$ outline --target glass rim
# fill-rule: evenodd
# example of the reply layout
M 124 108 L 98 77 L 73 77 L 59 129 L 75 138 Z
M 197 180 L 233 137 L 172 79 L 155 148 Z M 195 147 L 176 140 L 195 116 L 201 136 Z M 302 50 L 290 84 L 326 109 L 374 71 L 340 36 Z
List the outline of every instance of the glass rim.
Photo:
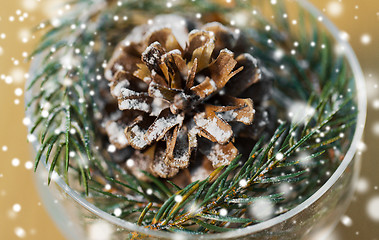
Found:
M 311 3 L 306 0 L 295 0 L 298 4 L 316 18 L 323 17 L 322 23 L 340 46 L 344 49 L 345 56 L 352 70 L 354 77 L 358 100 L 358 116 L 357 123 L 352 142 L 344 158 L 338 167 L 328 180 L 313 194 L 302 203 L 287 212 L 265 221 L 245 228 L 237 229 L 225 233 L 221 233 L 198 235 L 194 236 L 189 234 L 179 233 L 187 239 L 226 239 L 234 237 L 240 237 L 256 233 L 285 221 L 300 213 L 319 199 L 332 187 L 344 172 L 354 157 L 358 147 L 358 144 L 362 137 L 366 119 L 367 109 L 366 87 L 362 70 L 355 53 L 349 43 L 340 37 L 340 32 L 336 26 L 321 12 Z M 78 193 L 66 184 L 66 182 L 56 173 L 53 179 L 64 192 L 80 205 L 92 213 L 104 220 L 110 223 L 131 231 L 156 237 L 172 239 L 173 237 L 178 236 L 178 233 L 171 233 L 147 229 L 134 223 L 118 218 L 102 210 L 89 202 Z M 50 162 L 41 161 L 45 167 L 49 170 L 50 166 Z M 25 98 L 30 100 L 31 91 L 26 91 Z M 29 110 L 25 113 L 29 116 Z M 36 147 L 37 143 L 33 143 L 34 147 Z

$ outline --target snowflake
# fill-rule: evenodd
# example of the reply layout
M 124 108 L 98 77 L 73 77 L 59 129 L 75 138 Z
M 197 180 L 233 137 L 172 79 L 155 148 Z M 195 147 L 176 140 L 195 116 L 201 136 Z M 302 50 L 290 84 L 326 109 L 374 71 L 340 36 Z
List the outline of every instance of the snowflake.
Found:
M 379 222 L 379 196 L 374 196 L 376 197 L 371 198 L 366 206 L 366 211 L 368 215 L 373 221 L 378 222 Z
M 12 210 L 16 213 L 20 212 L 21 210 L 21 205 L 17 203 L 12 206 Z
M 375 122 L 372 126 L 372 130 L 373 134 L 376 134 L 374 135 L 379 136 L 379 122 Z
M 341 223 L 347 227 L 351 227 L 353 223 L 352 219 L 348 216 L 345 215 L 341 217 Z
M 108 223 L 104 221 L 95 221 L 93 224 L 89 225 L 88 230 L 89 237 L 87 238 L 90 240 L 110 240 L 112 237 L 114 230 L 112 226 Z
M 371 43 L 371 36 L 368 34 L 363 34 L 361 37 L 361 42 L 363 45 L 367 45 Z
M 262 221 L 265 220 L 270 219 L 273 215 L 275 210 L 274 205 L 272 201 L 268 199 L 262 198 L 263 199 L 258 199 L 251 204 L 250 211 L 251 215 L 257 219 Z
M 123 211 L 119 208 L 114 209 L 114 212 L 113 212 L 116 217 L 117 217 L 121 216 L 122 212 Z
M 20 238 L 25 238 L 26 236 L 26 231 L 21 227 L 16 227 L 14 230 L 15 235 Z
M 341 15 L 343 11 L 343 6 L 340 2 L 334 1 L 330 2 L 329 2 L 327 6 L 327 11 L 330 16 L 337 17 Z
M 11 162 L 12 166 L 17 167 L 20 165 L 20 160 L 17 158 L 13 158 Z
M 29 170 L 33 168 L 33 163 L 31 161 L 27 161 L 24 166 L 25 166 L 26 169 Z
M 183 198 L 181 195 L 177 195 L 177 197 L 176 195 L 174 199 L 175 201 L 176 202 L 181 202 Z
M 222 209 L 221 208 L 219 212 L 220 216 L 226 216 L 228 213 L 227 209 L 223 208 Z

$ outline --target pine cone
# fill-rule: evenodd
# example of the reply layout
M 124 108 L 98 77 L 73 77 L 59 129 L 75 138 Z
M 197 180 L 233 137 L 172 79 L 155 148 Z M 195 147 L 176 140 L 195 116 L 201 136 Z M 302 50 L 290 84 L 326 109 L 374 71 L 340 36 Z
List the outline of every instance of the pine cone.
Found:
M 139 151 L 134 161 L 147 161 L 145 157 L 138 157 L 143 152 L 151 155 L 150 171 L 159 177 L 168 178 L 175 176 L 180 170 L 188 167 L 192 158 L 196 161 L 202 157 L 211 161 L 213 168 L 229 164 L 239 153 L 233 143 L 235 135 L 229 122 L 240 122 L 247 126 L 253 124 L 254 111 L 252 98 L 238 98 L 246 90 L 252 87 L 261 77 L 261 73 L 254 58 L 249 53 L 240 53 L 236 57 L 232 50 L 242 47 L 235 44 L 239 43 L 232 30 L 218 23 L 210 23 L 201 27 L 180 17 L 171 15 L 155 17 L 153 25 L 145 25 L 135 28 L 124 41 L 119 44 L 109 63 L 105 74 L 110 83 L 111 93 L 118 101 L 118 108 L 123 111 L 106 124 L 110 142 L 120 149 L 130 146 Z M 191 31 L 191 26 L 198 27 Z

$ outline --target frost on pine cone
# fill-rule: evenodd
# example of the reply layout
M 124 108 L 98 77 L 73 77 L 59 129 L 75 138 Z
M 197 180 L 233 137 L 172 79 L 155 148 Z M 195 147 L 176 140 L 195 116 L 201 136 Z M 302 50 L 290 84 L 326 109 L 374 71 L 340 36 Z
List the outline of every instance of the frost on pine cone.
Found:
M 182 169 L 187 169 L 190 165 L 199 166 L 195 172 L 190 174 L 194 179 L 206 176 L 215 168 L 228 164 L 240 153 L 235 144 L 235 139 L 244 134 L 253 138 L 258 136 L 267 122 L 265 112 L 259 114 L 259 125 L 254 122 L 255 111 L 252 98 L 241 96 L 247 93 L 255 93 L 261 76 L 256 59 L 246 52 L 251 47 L 241 35 L 237 36 L 233 30 L 215 22 L 200 26 L 196 23 L 174 15 L 157 16 L 152 23 L 137 27 L 117 46 L 105 72 L 106 77 L 110 82 L 111 95 L 118 100 L 118 108 L 106 119 L 105 128 L 111 143 L 121 150 L 130 146 L 135 149 L 132 158 L 137 168 L 148 171 L 161 178 L 172 178 Z

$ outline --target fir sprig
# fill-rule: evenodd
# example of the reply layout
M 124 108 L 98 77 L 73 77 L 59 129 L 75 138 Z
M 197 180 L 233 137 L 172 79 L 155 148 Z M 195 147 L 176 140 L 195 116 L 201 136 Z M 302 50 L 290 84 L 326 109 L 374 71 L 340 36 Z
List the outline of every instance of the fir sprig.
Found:
M 322 164 L 330 151 L 344 151 L 346 147 L 341 139 L 346 137 L 354 126 L 356 117 L 349 70 L 343 57 L 335 57 L 332 41 L 328 35 L 320 30 L 316 19 L 307 24 L 303 20 L 301 11 L 297 27 L 293 27 L 287 18 L 283 18 L 287 11 L 280 1 L 271 11 L 274 15 L 275 23 L 264 18 L 266 14 L 257 12 L 255 26 L 244 29 L 244 33 L 251 38 L 255 47 L 250 53 L 260 60 L 275 81 L 272 104 L 279 109 L 287 109 L 296 101 L 304 102 L 314 112 L 305 116 L 301 121 L 291 121 L 287 115 L 278 114 L 282 120 L 272 138 L 266 142 L 263 137 L 252 149 L 251 155 L 247 159 L 237 158 L 229 166 L 217 169 L 205 180 L 195 182 L 183 188 L 145 172 L 146 180 L 142 180 L 131 174 L 119 165 L 108 160 L 98 129 L 98 120 L 103 110 L 97 96 L 104 85 L 104 60 L 109 58 L 118 42 L 125 37 L 122 33 L 130 30 L 140 19 L 132 14 L 137 10 L 147 19 L 157 13 L 164 13 L 173 11 L 224 14 L 228 9 L 215 3 L 211 4 L 204 1 L 177 3 L 169 10 L 161 1 L 121 1 L 121 7 L 116 1 L 76 0 L 71 3 L 71 12 L 62 18 L 57 26 L 48 21 L 43 24 L 47 30 L 32 57 L 39 66 L 28 87 L 28 91 L 38 92 L 30 100 L 27 107 L 33 122 L 30 133 L 38 136 L 39 144 L 35 164 L 36 169 L 42 157 L 51 162 L 48 179 L 49 183 L 54 169 L 68 181 L 70 173 L 78 173 L 77 182 L 82 184 L 88 197 L 105 211 L 112 213 L 116 209 L 121 209 L 121 217 L 150 229 L 197 234 L 228 231 L 234 228 L 249 226 L 260 221 L 249 213 L 249 207 L 258 199 L 267 199 L 278 205 L 275 215 L 288 211 L 302 199 L 289 199 L 278 187 L 282 183 L 292 183 L 294 188 L 305 198 L 314 192 L 318 175 L 311 172 L 316 170 L 322 173 L 339 163 Z M 114 21 L 114 15 L 130 17 L 128 21 Z M 247 3 L 238 0 L 235 8 L 246 9 Z M 291 53 L 295 41 L 298 46 L 296 55 Z M 220 209 L 228 209 L 228 215 L 220 214 Z M 282 51 L 282 58 L 277 57 L 277 50 Z M 104 188 L 105 184 L 111 184 L 111 190 Z M 132 238 L 139 238 L 138 234 L 131 234 Z M 315 46 L 323 48 L 317 52 Z M 269 24 L 270 32 L 265 29 Z M 307 179 L 308 185 L 302 180 Z
M 332 121 L 339 110 L 325 115 L 325 120 L 309 128 L 310 132 L 300 137 L 296 143 L 291 143 L 290 138 L 283 139 L 290 130 L 295 132 L 300 126 L 292 128 L 286 123 L 281 124 L 270 141 L 263 145 L 262 141 L 256 144 L 248 160 L 241 166 L 240 158 L 236 158 L 224 170 L 222 166 L 205 180 L 195 182 L 169 196 L 154 215 L 147 217 L 145 209 L 153 206 L 154 202 L 147 202 L 144 209 L 138 219 L 138 223 L 150 229 L 159 230 L 166 230 L 174 232 L 193 232 L 194 223 L 202 226 L 202 231 L 222 232 L 234 229 L 224 224 L 237 224 L 233 227 L 247 226 L 259 222 L 259 219 L 255 219 L 246 213 L 249 206 L 259 198 L 266 198 L 273 202 L 280 202 L 284 200 L 283 193 L 260 194 L 256 196 L 255 188 L 262 184 L 296 183 L 305 178 L 310 169 L 305 169 L 286 174 L 271 174 L 279 168 L 286 168 L 295 166 L 302 162 L 316 159 L 321 156 L 325 151 L 322 146 L 332 147 L 331 142 L 323 141 L 313 150 L 320 150 L 302 159 L 298 157 L 297 150 L 315 141 L 317 133 L 323 130 L 326 126 L 335 127 Z M 224 208 L 231 211 L 227 216 L 220 215 L 220 210 Z M 348 101 L 344 102 L 338 109 L 343 109 Z M 136 233 L 131 236 L 135 238 L 141 236 Z M 317 117 L 320 113 L 316 112 L 312 118 Z M 119 181 L 114 181 L 115 184 L 123 184 Z M 341 136 L 332 140 L 337 141 Z M 283 169 L 283 173 L 287 171 Z

